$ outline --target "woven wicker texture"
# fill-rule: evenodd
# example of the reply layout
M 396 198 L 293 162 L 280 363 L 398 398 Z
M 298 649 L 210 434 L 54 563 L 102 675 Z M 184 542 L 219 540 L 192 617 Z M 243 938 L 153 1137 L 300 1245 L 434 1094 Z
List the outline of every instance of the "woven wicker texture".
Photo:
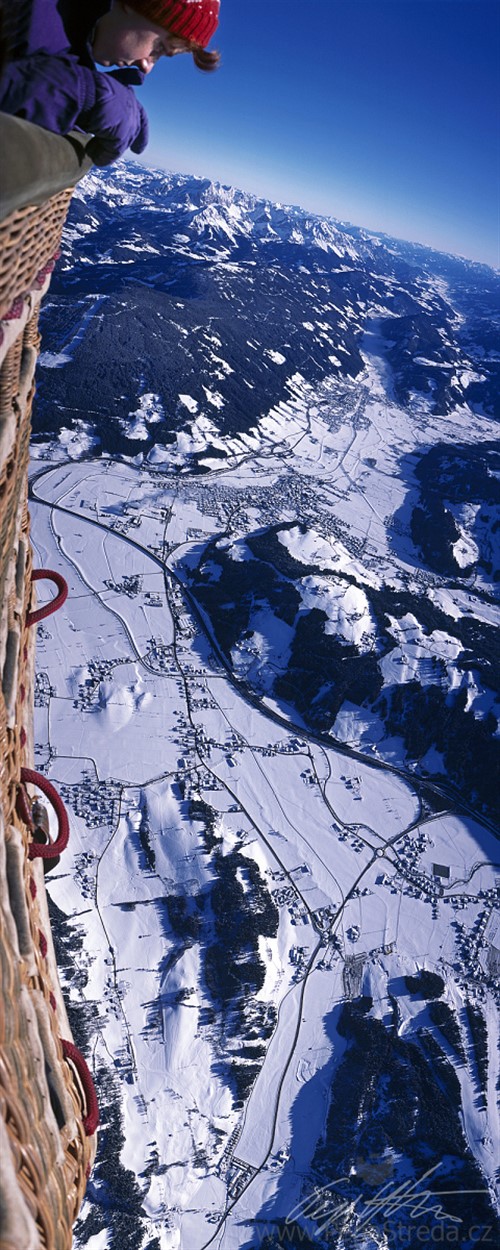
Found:
M 34 298 L 30 317 L 15 316 L 31 290 L 45 283 L 57 247 L 71 192 L 63 191 L 40 207 L 17 210 L 0 224 L 0 316 L 13 312 L 7 322 L 11 336 L 0 370 L 0 662 L 2 678 L 0 697 L 0 1124 L 0 1250 L 69 1250 L 72 1243 L 72 1226 L 82 1200 L 95 1151 L 95 1135 L 86 1135 L 95 1122 L 81 1080 L 82 1064 L 71 1062 L 70 1030 L 58 980 L 46 900 L 43 861 L 29 858 L 33 832 L 30 803 L 34 787 L 21 784 L 22 769 L 33 770 L 33 679 L 36 624 L 30 628 L 28 613 L 35 608 L 27 499 L 27 467 L 35 367 L 38 348 L 38 303 Z M 33 781 L 32 771 L 23 775 Z
M 61 232 L 70 202 L 72 192 L 70 188 L 59 193 L 42 205 L 30 206 L 15 211 L 2 224 L 2 259 L 0 273 L 0 319 L 10 310 L 14 300 L 30 290 L 44 265 L 53 258 L 58 248 Z

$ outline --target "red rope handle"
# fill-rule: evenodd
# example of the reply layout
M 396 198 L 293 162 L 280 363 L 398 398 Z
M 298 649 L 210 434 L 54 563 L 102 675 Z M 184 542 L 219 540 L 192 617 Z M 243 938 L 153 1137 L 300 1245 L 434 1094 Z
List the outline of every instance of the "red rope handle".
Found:
M 65 806 L 59 794 L 50 781 L 41 774 L 33 770 L 22 767 L 21 772 L 21 782 L 26 784 L 30 783 L 37 786 L 51 803 L 56 813 L 58 820 L 58 834 L 56 842 L 45 844 L 32 841 L 29 846 L 28 853 L 28 859 L 40 858 L 49 860 L 57 857 L 66 848 L 69 838 L 69 822 Z
M 32 582 L 44 579 L 48 579 L 54 582 L 57 587 L 59 592 L 55 598 L 45 605 L 34 611 L 28 611 L 26 618 L 26 624 L 28 627 L 33 625 L 44 619 L 59 609 L 64 603 L 68 595 L 68 586 L 66 581 L 60 573 L 49 570 L 39 569 L 32 572 Z
M 83 1120 L 84 1131 L 87 1136 L 92 1136 L 96 1131 L 99 1121 L 99 1109 L 96 1091 L 88 1066 L 80 1050 L 71 1042 L 61 1039 L 64 1058 L 71 1060 L 77 1071 L 84 1090 L 87 1108 L 87 1113 Z

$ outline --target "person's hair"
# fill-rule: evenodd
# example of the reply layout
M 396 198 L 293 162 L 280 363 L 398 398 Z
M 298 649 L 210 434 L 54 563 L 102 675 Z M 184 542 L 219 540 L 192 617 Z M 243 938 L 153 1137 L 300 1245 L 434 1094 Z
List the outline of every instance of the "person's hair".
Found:
M 198 69 L 207 72 L 212 72 L 216 70 L 220 63 L 220 53 L 215 50 L 207 50 L 200 45 L 195 43 L 189 42 L 186 50 L 191 52 L 194 63 Z

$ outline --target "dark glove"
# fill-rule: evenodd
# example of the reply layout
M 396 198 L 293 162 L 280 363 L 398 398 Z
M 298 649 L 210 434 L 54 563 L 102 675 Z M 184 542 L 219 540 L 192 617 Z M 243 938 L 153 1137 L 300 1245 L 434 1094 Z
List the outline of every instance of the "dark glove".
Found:
M 127 86 L 142 86 L 147 75 L 145 71 L 141 71 L 138 67 L 133 66 L 130 66 L 108 71 L 106 76 Z
M 129 148 L 135 153 L 141 153 L 146 147 L 148 140 L 148 122 L 146 114 L 131 88 L 124 85 L 108 74 L 98 73 L 96 77 L 96 98 L 94 106 L 80 115 L 79 124 L 95 136 L 87 146 L 87 152 L 96 165 L 104 166 L 114 160 Z

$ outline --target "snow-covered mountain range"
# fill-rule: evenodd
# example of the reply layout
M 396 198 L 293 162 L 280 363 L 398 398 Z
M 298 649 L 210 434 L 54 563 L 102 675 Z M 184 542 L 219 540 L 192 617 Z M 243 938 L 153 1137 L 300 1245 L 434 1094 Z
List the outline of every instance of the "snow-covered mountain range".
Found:
M 104 1112 L 101 1149 L 75 1244 L 101 1250 L 193 1250 L 299 1244 L 361 1250 L 420 1243 L 419 1229 L 472 1250 L 476 1227 L 494 1229 L 497 1053 L 494 1043 L 499 987 L 498 696 L 500 276 L 488 268 L 196 179 L 122 164 L 86 178 L 75 193 L 61 259 L 45 306 L 33 450 L 32 504 L 34 544 L 40 563 L 61 569 L 71 585 L 67 608 L 39 631 L 37 762 L 60 787 L 72 813 L 72 848 L 51 877 L 53 916 L 75 1032 L 93 1060 Z M 417 1221 L 408 1198 L 398 1213 L 376 1196 L 412 1183 L 423 1199 Z
M 122 164 L 119 173 L 90 174 L 75 192 L 63 258 L 52 285 L 50 308 L 44 322 L 44 389 L 38 429 L 56 428 L 60 383 L 47 369 L 63 363 L 66 408 L 85 421 L 106 418 L 99 432 L 101 449 L 135 454 L 170 442 L 193 416 L 201 447 L 210 443 L 210 433 L 243 434 L 287 394 L 297 371 L 311 385 L 325 376 L 354 379 L 364 371 L 359 342 L 369 318 L 378 317 L 387 346 L 396 399 L 405 406 L 423 397 L 439 418 L 458 406 L 470 404 L 493 416 L 500 415 L 500 356 L 497 333 L 500 277 L 485 267 L 387 239 L 197 179 L 161 174 Z M 144 395 L 160 397 L 148 408 Z

